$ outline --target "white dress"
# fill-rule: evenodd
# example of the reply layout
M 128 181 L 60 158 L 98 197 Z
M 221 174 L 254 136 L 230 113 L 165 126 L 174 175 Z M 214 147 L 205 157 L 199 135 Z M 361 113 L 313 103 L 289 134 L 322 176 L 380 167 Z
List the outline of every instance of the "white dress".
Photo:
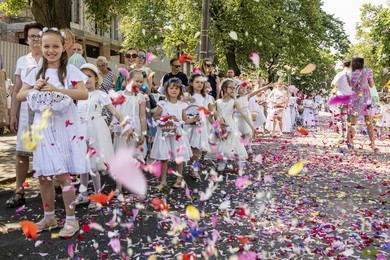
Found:
M 210 147 L 209 145 L 208 138 L 210 130 L 210 124 L 206 116 L 200 120 L 199 123 L 191 125 L 186 125 L 184 128 L 189 142 L 191 147 L 199 149 L 203 151 L 209 151 Z M 186 109 L 186 113 L 189 118 L 199 114 L 199 112 L 197 109 L 200 105 L 208 109 L 209 104 L 214 102 L 213 96 L 206 94 L 204 98 L 201 94 L 195 93 L 192 96 L 196 101 L 192 103 L 187 101 L 189 107 Z
M 245 120 L 237 110 L 235 110 L 234 113 L 234 120 L 235 122 L 240 135 L 244 135 L 250 138 L 252 137 L 252 130 L 251 128 Z M 253 125 L 252 119 L 249 108 L 249 101 L 247 96 L 243 96 L 236 99 L 237 102 L 240 106 L 242 110 L 247 116 L 252 123 Z
M 125 102 L 122 104 L 117 106 L 116 109 L 122 116 L 131 118 L 134 122 L 135 126 L 134 132 L 138 135 L 141 136 L 142 133 L 140 116 L 139 105 L 146 102 L 146 98 L 143 94 L 139 93 L 136 95 L 125 95 L 124 93 L 125 91 L 120 92 L 125 98 Z M 147 147 L 146 138 L 142 145 L 138 145 L 135 136 L 130 139 L 129 143 L 126 143 L 126 134 L 122 135 L 121 131 L 115 133 L 114 138 L 114 150 L 117 151 L 121 148 L 130 147 L 134 148 L 134 152 L 133 157 L 143 162 L 147 154 Z M 118 121 L 113 117 L 112 125 L 118 124 Z
M 303 125 L 306 126 L 315 126 L 316 122 L 315 121 L 315 115 L 314 104 L 313 100 L 309 99 L 304 99 L 303 102 L 304 111 L 303 112 Z
M 292 126 L 291 115 L 290 108 L 288 105 L 284 110 L 282 116 L 282 132 L 288 133 L 292 132 Z
M 74 102 L 69 102 L 68 107 L 61 112 L 55 113 L 48 119 L 49 126 L 37 133 L 43 136 L 36 149 L 33 153 L 33 168 L 35 171 L 35 176 L 47 176 L 58 175 L 66 173 L 77 174 L 84 174 L 90 172 L 90 164 L 86 157 L 87 145 L 83 133 L 80 119 L 77 108 Z M 47 69 L 46 74 L 49 78 L 48 82 L 59 88 L 73 89 L 71 81 L 82 81 L 86 82 L 87 78 L 79 69 L 72 65 L 67 65 L 67 76 L 65 80 L 65 86 L 62 85 L 58 78 L 57 69 Z M 28 85 L 32 86 L 36 83 L 37 68 L 34 68 L 27 76 L 24 81 Z M 34 123 L 41 119 L 42 115 L 41 112 L 35 110 Z M 30 106 L 38 105 L 32 100 Z M 69 99 L 69 96 L 63 95 Z M 62 101 L 57 103 L 61 105 Z
M 176 135 L 163 135 L 162 129 L 159 127 L 157 127 L 157 131 L 154 142 L 151 152 L 150 157 L 156 160 L 179 160 L 184 162 L 189 161 L 192 156 L 192 152 L 187 138 L 182 128 L 179 126 L 176 130 Z M 160 101 L 156 104 L 162 108 L 161 116 L 167 116 L 169 115 L 174 116 L 179 119 L 181 119 L 183 110 L 187 108 L 188 105 L 184 102 L 178 100 L 176 104 L 166 101 Z
M 257 113 L 256 121 L 253 122 L 254 125 L 256 129 L 261 130 L 263 130 L 262 127 L 259 129 L 266 121 L 266 116 L 265 118 L 264 110 L 263 106 L 259 105 L 257 102 L 257 96 L 254 96 L 249 99 L 249 109 L 251 113 Z
M 291 96 L 289 100 L 290 116 L 292 127 L 296 124 L 296 120 L 298 111 L 297 106 L 297 97 Z
M 102 115 L 102 111 L 103 107 L 112 104 L 111 100 L 105 92 L 98 90 L 89 92 L 89 100 L 80 100 L 77 105 L 83 128 L 84 128 L 85 138 L 89 147 L 95 150 L 96 153 L 93 154 L 90 159 L 91 165 L 92 172 L 102 171 L 107 169 L 106 164 L 108 164 L 114 153 L 110 131 Z
M 23 101 L 20 105 L 19 111 L 18 122 L 17 138 L 16 145 L 16 149 L 17 153 L 26 156 L 31 155 L 31 153 L 27 151 L 24 147 L 21 135 L 25 132 L 29 130 L 29 123 L 31 124 L 33 116 L 31 114 L 31 120 L 29 120 L 29 108 L 27 102 Z M 19 58 L 16 65 L 15 75 L 19 75 L 23 83 L 25 78 L 29 73 L 31 71 L 38 66 L 39 68 L 43 62 L 42 57 L 37 64 L 36 60 L 33 57 L 31 53 L 26 55 Z
M 234 104 L 235 100 L 231 99 L 227 102 L 225 102 L 221 99 L 216 101 L 216 109 L 220 117 L 223 118 L 228 128 L 231 127 L 231 132 L 226 139 L 222 139 L 215 145 L 217 146 L 213 154 L 214 155 L 222 154 L 224 158 L 229 159 L 234 159 L 237 155 L 240 160 L 249 158 L 244 145 L 240 141 L 240 134 L 237 128 L 235 121 L 233 117 L 234 108 Z
M 386 105 L 381 105 L 380 112 L 380 113 L 382 116 L 380 120 L 379 119 L 376 125 L 380 127 L 390 127 L 390 104 L 384 104 Z

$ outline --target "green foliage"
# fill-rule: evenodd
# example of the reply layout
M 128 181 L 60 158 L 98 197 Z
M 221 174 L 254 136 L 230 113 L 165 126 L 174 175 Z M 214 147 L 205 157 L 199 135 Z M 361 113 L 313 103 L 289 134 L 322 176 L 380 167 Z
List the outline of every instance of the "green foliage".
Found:
M 385 7 L 381 6 L 382 5 L 377 6 L 370 4 L 364 4 L 361 10 L 361 19 L 357 28 L 357 36 L 358 42 L 352 46 L 349 52 L 350 57 L 355 54 L 363 54 L 365 58 L 365 65 L 373 69 L 375 84 L 379 89 L 386 84 L 390 77 L 388 73 L 384 74 L 383 70 L 386 68 L 390 68 L 390 63 L 389 59 L 390 53 L 390 13 L 389 6 Z
M 8 15 L 17 15 L 21 14 L 21 13 L 28 4 L 28 1 L 26 0 L 5 0 L 0 3 L 0 11 L 5 11 L 5 14 Z

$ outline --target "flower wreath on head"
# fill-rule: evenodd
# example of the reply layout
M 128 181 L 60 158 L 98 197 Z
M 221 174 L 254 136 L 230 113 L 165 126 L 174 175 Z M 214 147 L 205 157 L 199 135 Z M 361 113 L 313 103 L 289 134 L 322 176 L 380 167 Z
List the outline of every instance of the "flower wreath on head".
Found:
M 60 32 L 58 33 L 62 36 L 61 37 L 65 39 L 65 34 L 64 32 L 59 30 L 59 29 L 54 27 L 52 28 L 45 27 L 37 34 L 42 37 L 44 33 L 48 32 L 49 31 Z

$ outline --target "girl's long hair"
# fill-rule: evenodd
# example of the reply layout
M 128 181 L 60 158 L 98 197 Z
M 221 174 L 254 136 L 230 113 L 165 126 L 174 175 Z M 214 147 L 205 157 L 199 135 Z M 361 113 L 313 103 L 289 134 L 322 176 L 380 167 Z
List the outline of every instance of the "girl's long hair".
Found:
M 236 83 L 235 82 L 233 79 L 227 78 L 223 80 L 220 85 L 220 97 L 224 97 L 223 96 L 226 91 L 225 91 L 227 88 L 230 82 Z
M 65 86 L 64 81 L 66 78 L 67 74 L 66 67 L 68 62 L 68 58 L 65 50 L 61 55 L 60 60 L 60 64 L 57 71 L 59 80 L 63 86 Z M 48 63 L 47 59 L 43 56 L 43 62 L 42 66 L 38 72 L 36 77 L 37 81 L 40 78 L 46 79 L 46 72 L 48 68 Z M 46 35 L 50 34 L 57 35 L 61 41 L 62 44 L 64 47 L 65 41 L 60 32 L 61 31 L 51 30 L 53 29 L 48 29 L 48 30 L 42 33 L 42 38 Z
M 179 95 L 178 96 L 178 100 L 180 100 L 184 95 L 182 84 L 181 80 L 178 78 L 170 78 L 164 85 L 164 94 L 167 100 L 170 101 L 170 98 L 168 94 L 168 88 L 171 86 L 175 86 L 179 87 L 180 91 Z
M 189 92 L 191 96 L 195 93 L 195 91 L 192 84 L 190 83 L 193 83 L 195 79 L 199 77 L 204 77 L 200 74 L 193 74 L 190 79 L 190 81 L 189 79 L 190 84 L 188 88 L 188 92 Z M 200 94 L 204 97 L 206 97 L 206 89 L 205 84 L 204 84 Z

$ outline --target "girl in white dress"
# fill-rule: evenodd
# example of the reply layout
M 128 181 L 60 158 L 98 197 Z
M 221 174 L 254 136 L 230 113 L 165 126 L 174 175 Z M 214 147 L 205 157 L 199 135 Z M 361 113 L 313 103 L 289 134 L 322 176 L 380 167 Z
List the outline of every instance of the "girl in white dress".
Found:
M 19 101 L 27 100 L 31 109 L 35 112 L 34 123 L 44 120 L 48 121 L 46 127 L 41 126 L 37 133 L 42 137 L 33 153 L 33 167 L 39 179 L 41 196 L 44 210 L 44 218 L 37 223 L 38 232 L 58 227 L 54 212 L 54 202 L 55 196 L 53 181 L 54 175 L 62 187 L 62 193 L 66 214 L 65 226 L 59 232 L 59 237 L 71 237 L 79 230 L 79 224 L 75 217 L 75 207 L 71 205 L 75 200 L 75 191 L 71 181 L 70 174 L 84 174 L 90 171 L 90 165 L 86 157 L 87 145 L 83 136 L 81 124 L 76 105 L 72 100 L 84 100 L 89 97 L 84 85 L 87 78 L 79 69 L 72 65 L 67 65 L 67 57 L 64 47 L 65 42 L 64 37 L 58 30 L 44 28 L 41 39 L 43 55 L 43 67 L 33 69 L 24 80 L 24 84 L 17 96 Z M 51 112 L 51 117 L 45 112 L 48 108 Z
M 189 119 L 186 114 L 187 103 L 179 100 L 183 97 L 183 91 L 180 80 L 176 78 L 172 78 L 164 84 L 164 93 L 166 97 L 166 101 L 159 101 L 157 104 L 158 106 L 153 118 L 157 125 L 157 132 L 150 156 L 153 159 L 161 161 L 161 183 L 156 188 L 161 189 L 167 185 L 167 172 L 168 160 L 174 160 L 176 163 L 176 170 L 178 174 L 174 187 L 179 188 L 184 186 L 184 182 L 182 181 L 183 163 L 189 161 L 192 155 L 190 145 L 186 136 L 181 127 L 182 123 L 191 124 L 197 122 L 200 118 L 199 116 L 195 116 Z
M 252 136 L 255 136 L 255 128 L 247 115 L 243 110 L 238 102 L 234 99 L 236 94 L 235 91 L 235 84 L 234 80 L 227 78 L 221 82 L 221 94 L 223 98 L 217 100 L 214 104 L 214 116 L 216 120 L 219 120 L 221 133 L 224 130 L 228 132 L 227 136 L 219 139 L 215 149 L 215 156 L 218 160 L 222 155 L 223 160 L 219 161 L 217 171 L 223 171 L 226 166 L 226 160 L 230 159 L 230 160 L 238 158 L 241 162 L 249 157 L 242 142 L 240 141 L 241 135 L 235 122 L 233 114 L 235 109 L 239 112 L 242 117 L 252 130 Z M 246 96 L 246 100 L 248 100 Z
M 304 110 L 303 113 L 303 125 L 306 126 L 315 126 L 315 109 L 314 111 L 315 106 L 314 101 L 312 97 L 307 97 L 303 100 L 302 105 Z
M 265 96 L 264 91 L 262 91 L 256 95 L 251 97 L 249 100 L 249 108 L 250 112 L 256 114 L 256 120 L 252 121 L 255 127 L 258 132 L 264 132 L 264 124 L 266 121 L 265 113 L 264 112 L 264 108 L 262 104 L 258 104 L 261 102 L 265 102 L 264 101 Z M 253 90 L 251 86 L 247 86 L 247 94 L 251 94 Z
M 140 88 L 143 83 L 143 75 L 141 70 L 132 70 L 129 74 L 128 82 L 129 82 L 124 91 L 117 92 L 121 94 L 125 97 L 125 102 L 115 108 L 119 113 L 127 119 L 132 119 L 134 123 L 134 137 L 129 139 L 129 136 L 123 134 L 123 130 L 121 126 L 121 122 L 115 119 L 112 121 L 112 125 L 114 134 L 114 150 L 117 151 L 121 148 L 130 147 L 134 148 L 133 154 L 134 158 L 142 162 L 143 162 L 147 154 L 147 146 L 145 138 L 147 134 L 146 111 L 146 99 L 145 95 L 141 93 Z M 115 193 L 117 195 L 121 194 L 122 186 L 118 181 Z
M 86 84 L 89 96 L 88 100 L 80 100 L 77 105 L 79 114 L 84 128 L 85 135 L 84 137 L 87 142 L 89 148 L 88 157 L 90 158 L 91 168 L 91 174 L 95 193 L 99 193 L 101 189 L 101 180 L 99 171 L 105 171 L 114 152 L 110 131 L 102 115 L 102 111 L 105 106 L 115 118 L 121 122 L 124 121 L 123 117 L 114 107 L 108 94 L 100 90 L 95 90 L 101 85 L 102 79 L 96 66 L 90 63 L 86 63 L 80 67 L 81 71 L 89 78 Z M 80 179 L 83 189 L 77 197 L 76 200 L 76 205 L 88 203 L 88 195 L 86 187 L 88 187 L 89 173 L 81 175 Z M 89 209 L 93 209 L 97 208 L 97 203 L 92 200 L 88 206 Z M 132 132 L 130 128 L 126 135 L 130 136 Z
M 298 112 L 297 97 L 296 98 L 295 93 L 292 93 L 292 97 L 291 95 L 289 102 L 290 112 L 291 124 L 293 128 L 296 124 L 296 120 Z
M 389 100 L 390 102 L 390 97 L 388 97 L 387 100 L 385 98 L 381 98 L 380 103 L 380 115 L 381 115 L 376 125 L 377 126 L 379 127 L 379 138 L 382 138 L 383 134 L 383 128 L 389 128 L 390 126 L 390 105 Z
M 278 82 L 273 90 L 269 96 L 269 100 L 272 106 L 272 108 L 270 112 L 272 119 L 272 135 L 275 135 L 276 127 L 278 126 L 279 133 L 278 135 L 282 136 L 283 134 L 283 114 L 288 104 L 289 98 L 289 93 L 285 90 L 284 85 L 280 82 Z
M 262 87 L 255 91 L 251 91 L 251 93 L 247 94 L 247 88 L 251 88 L 250 84 L 243 82 L 242 84 L 238 84 L 236 87 L 237 98 L 236 100 L 239 105 L 244 113 L 249 119 L 253 126 L 253 119 L 252 121 L 251 111 L 249 107 L 249 102 L 252 97 L 254 97 L 264 89 L 268 88 L 268 86 Z M 242 139 L 247 139 L 248 144 L 249 142 L 248 152 L 251 153 L 253 152 L 250 145 L 252 137 L 254 138 L 252 131 L 251 125 L 247 123 L 242 115 L 236 110 L 234 113 L 234 119 L 237 127 Z
M 187 103 L 189 107 L 186 109 L 186 113 L 189 118 L 196 116 L 200 117 L 198 121 L 191 125 L 187 125 L 186 130 L 187 137 L 190 144 L 193 156 L 191 159 L 193 164 L 193 171 L 191 175 L 196 181 L 200 181 L 199 168 L 199 162 L 202 152 L 208 152 L 210 149 L 208 138 L 210 130 L 210 124 L 208 121 L 208 117 L 203 110 L 199 110 L 199 108 L 206 108 L 208 113 L 213 110 L 214 98 L 210 95 L 206 94 L 206 88 L 204 83 L 208 79 L 199 74 L 193 74 L 190 79 L 189 93 L 189 97 L 187 97 Z

